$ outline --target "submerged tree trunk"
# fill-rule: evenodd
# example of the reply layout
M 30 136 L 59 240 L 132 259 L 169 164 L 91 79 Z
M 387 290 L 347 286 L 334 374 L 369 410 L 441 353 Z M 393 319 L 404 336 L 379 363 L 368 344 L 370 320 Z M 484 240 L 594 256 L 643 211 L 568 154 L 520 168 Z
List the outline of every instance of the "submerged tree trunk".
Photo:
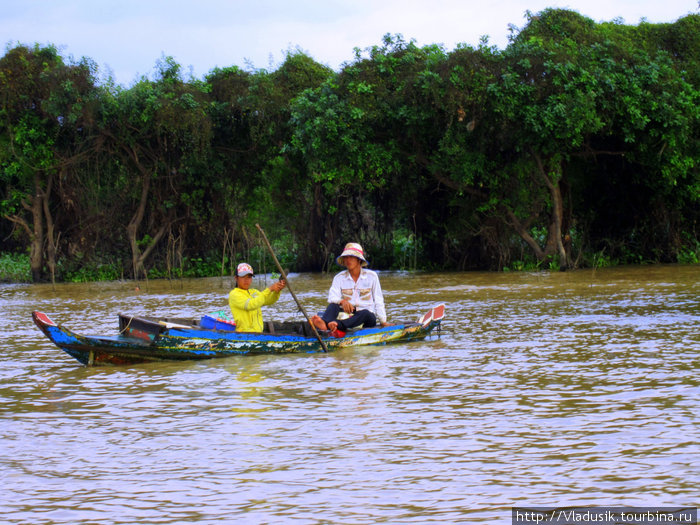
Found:
M 49 262 L 53 277 L 55 270 L 55 259 L 56 243 L 53 238 L 54 224 L 50 215 L 48 203 L 51 189 L 51 177 L 46 189 L 42 189 L 39 171 L 34 174 L 34 193 L 29 202 L 22 202 L 23 208 L 31 214 L 31 223 L 25 218 L 19 215 L 5 215 L 7 219 L 22 228 L 30 240 L 30 270 L 33 282 L 39 282 L 43 280 L 44 276 L 43 268 L 44 264 L 44 244 L 46 237 L 44 226 L 45 217 L 50 236 L 47 250 L 50 255 Z
M 545 252 L 538 243 L 532 236 L 525 225 L 515 214 L 510 208 L 506 208 L 505 210 L 508 218 L 508 223 L 523 240 L 533 251 L 537 260 L 542 262 L 546 256 Z
M 30 270 L 33 282 L 39 282 L 42 276 L 43 256 L 43 225 L 41 219 L 42 207 L 41 202 L 36 195 L 31 199 L 31 204 L 24 202 L 22 204 L 23 208 L 32 214 L 32 225 L 23 217 L 19 215 L 5 215 L 4 217 L 20 227 L 26 234 L 30 241 Z
M 520 219 L 511 208 L 502 203 L 501 209 L 505 214 L 505 219 L 501 219 L 518 234 L 521 239 L 531 248 L 537 261 L 541 263 L 555 255 L 559 255 L 559 264 L 561 271 L 573 267 L 572 259 L 570 255 L 570 237 L 568 233 L 564 236 L 563 231 L 564 203 L 560 184 L 561 166 L 557 166 L 557 178 L 553 179 L 548 175 L 541 157 L 533 151 L 532 155 L 536 162 L 539 176 L 543 181 L 548 190 L 552 204 L 552 210 L 544 249 L 530 232 L 530 224 L 535 217 L 535 214 L 527 220 Z M 462 185 L 439 173 L 432 172 L 433 176 L 444 185 L 457 191 L 462 191 L 483 199 L 488 198 L 481 190 Z
M 152 180 L 154 176 L 154 172 L 150 170 L 141 163 L 138 152 L 134 149 L 129 149 L 128 151 L 134 162 L 134 164 L 141 174 L 141 192 L 138 204 L 126 228 L 127 236 L 130 245 L 132 256 L 132 264 L 134 275 L 134 279 L 138 280 L 140 276 L 146 277 L 146 272 L 144 263 L 148 258 L 158 243 L 169 229 L 174 221 L 170 219 L 164 220 L 156 232 L 150 239 L 147 245 L 143 251 L 139 243 L 138 237 L 138 233 L 145 217 L 148 204 L 149 194 Z
M 561 165 L 557 164 L 557 172 L 553 178 L 547 172 L 541 158 L 538 154 L 533 154 L 537 164 L 540 175 L 549 191 L 552 204 L 552 213 L 547 244 L 545 251 L 545 257 L 555 254 L 559 255 L 559 266 L 561 270 L 571 269 L 571 258 L 564 244 L 563 228 L 564 208 L 560 182 L 561 176 Z
M 33 222 L 31 235 L 30 262 L 30 266 L 33 282 L 38 282 L 42 279 L 44 234 L 43 223 L 43 203 L 42 198 L 44 193 L 41 187 L 39 174 L 37 171 L 34 175 L 34 188 L 35 190 L 30 209 L 32 213 L 32 218 Z
M 543 248 L 531 234 L 529 224 L 533 217 L 526 221 L 520 220 L 510 208 L 505 208 L 508 223 L 532 250 L 538 262 L 543 263 L 558 255 L 559 270 L 565 270 L 573 267 L 571 255 L 570 236 L 563 233 L 564 215 L 564 202 L 560 183 L 561 175 L 561 166 L 557 165 L 554 176 L 548 174 L 543 161 L 538 154 L 532 153 L 537 165 L 538 176 L 543 182 L 548 191 L 551 204 L 551 210 L 547 232 L 547 237 Z
M 126 228 L 127 235 L 132 253 L 132 267 L 134 274 L 134 279 L 138 280 L 143 270 L 143 259 L 138 242 L 138 230 L 143 220 L 146 208 L 151 178 L 149 174 L 144 174 L 142 183 L 140 200 L 136 210 L 132 216 Z
M 130 221 L 126 228 L 132 254 L 132 262 L 134 274 L 134 278 L 138 280 L 140 276 L 146 277 L 145 262 L 173 223 L 174 221 L 170 219 L 164 221 L 152 237 L 143 251 L 142 250 L 138 240 L 138 232 L 144 218 L 147 205 L 150 186 L 152 176 L 146 173 L 144 176 L 139 204 Z
M 52 284 L 55 284 L 55 277 L 57 262 L 57 254 L 58 240 L 61 234 L 55 235 L 55 223 L 50 209 L 49 202 L 51 192 L 53 183 L 53 175 L 49 175 L 47 187 L 42 196 L 42 202 L 43 212 L 46 223 L 46 260 L 50 275 Z
M 302 237 L 305 246 L 298 258 L 301 269 L 326 272 L 330 253 L 334 239 L 334 234 L 331 215 L 325 212 L 323 189 L 321 183 L 315 182 L 313 186 L 312 201 L 308 210 L 306 231 Z

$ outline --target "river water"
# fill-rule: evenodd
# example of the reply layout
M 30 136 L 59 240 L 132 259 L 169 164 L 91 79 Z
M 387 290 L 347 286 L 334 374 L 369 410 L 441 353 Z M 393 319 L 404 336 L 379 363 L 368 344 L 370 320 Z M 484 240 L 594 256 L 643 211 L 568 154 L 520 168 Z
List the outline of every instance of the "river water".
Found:
M 230 279 L 150 281 L 136 290 L 133 282 L 0 286 L 3 333 L 0 364 L 0 522 L 13 524 L 336 523 L 510 523 L 512 506 L 690 506 L 700 504 L 700 267 L 675 265 L 590 270 L 562 273 L 380 273 L 390 320 L 413 320 L 434 303 L 447 304 L 442 334 L 424 342 L 347 349 L 327 354 L 236 357 L 196 362 L 159 363 L 125 367 L 84 367 L 50 343 L 31 322 L 31 310 L 40 310 L 81 334 L 115 334 L 118 312 L 194 316 L 225 307 Z M 291 275 L 294 291 L 309 312 L 322 310 L 331 275 Z M 278 303 L 264 310 L 267 318 L 301 318 L 289 293 L 285 291 Z

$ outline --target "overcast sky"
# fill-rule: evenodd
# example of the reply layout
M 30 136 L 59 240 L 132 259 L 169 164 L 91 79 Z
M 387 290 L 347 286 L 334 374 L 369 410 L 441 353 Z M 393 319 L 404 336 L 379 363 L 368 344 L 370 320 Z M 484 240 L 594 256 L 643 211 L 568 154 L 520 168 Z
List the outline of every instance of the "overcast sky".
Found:
M 129 86 L 142 75 L 152 76 L 157 61 L 163 56 L 173 56 L 186 73 L 201 78 L 213 68 L 236 65 L 243 68 L 275 69 L 283 60 L 287 50 L 299 48 L 319 62 L 338 70 L 342 64 L 353 59 L 355 46 L 361 49 L 380 43 L 384 33 L 401 34 L 405 40 L 413 39 L 420 45 L 439 43 L 449 52 L 459 43 L 477 46 L 481 36 L 487 35 L 491 44 L 503 48 L 507 45 L 508 25 L 525 26 L 524 11 L 538 12 L 548 7 L 569 8 L 598 22 L 621 19 L 628 24 L 637 24 L 642 19 L 652 22 L 672 22 L 685 15 L 699 12 L 697 0 L 354 0 L 117 0 L 0 0 L 0 40 L 12 48 L 17 44 L 55 44 L 66 57 L 87 57 L 97 62 L 102 77 L 110 73 L 120 85 Z

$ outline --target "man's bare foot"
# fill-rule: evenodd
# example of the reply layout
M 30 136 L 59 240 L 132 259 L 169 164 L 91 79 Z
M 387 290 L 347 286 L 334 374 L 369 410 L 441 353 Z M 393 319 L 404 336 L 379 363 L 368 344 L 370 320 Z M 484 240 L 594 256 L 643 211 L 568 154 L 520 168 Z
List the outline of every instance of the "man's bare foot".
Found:
M 310 321 L 317 330 L 323 330 L 323 331 L 327 330 L 327 328 L 326 324 L 320 316 L 316 315 L 314 315 L 310 320 Z
M 332 321 L 328 323 L 328 330 L 333 331 L 334 331 L 337 329 L 338 325 L 339 324 L 335 321 Z

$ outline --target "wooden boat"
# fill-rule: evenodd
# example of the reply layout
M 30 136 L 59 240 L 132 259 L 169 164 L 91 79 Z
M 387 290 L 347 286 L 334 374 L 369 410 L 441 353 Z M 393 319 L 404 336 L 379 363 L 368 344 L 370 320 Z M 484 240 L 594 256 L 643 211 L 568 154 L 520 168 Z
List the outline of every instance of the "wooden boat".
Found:
M 281 322 L 267 323 L 263 333 L 242 332 L 203 327 L 198 320 L 186 319 L 137 317 L 119 314 L 119 332 L 115 335 L 86 336 L 77 334 L 51 320 L 46 314 L 36 311 L 32 315 L 35 323 L 53 343 L 85 365 L 121 365 L 158 361 L 203 359 L 241 355 L 304 353 L 322 352 L 322 347 L 306 322 Z M 341 337 L 334 337 L 326 332 L 321 332 L 321 336 L 329 351 L 351 346 L 383 344 L 423 339 L 440 326 L 444 313 L 444 305 L 438 305 L 430 310 L 417 321 L 385 327 L 365 328 L 349 332 Z

